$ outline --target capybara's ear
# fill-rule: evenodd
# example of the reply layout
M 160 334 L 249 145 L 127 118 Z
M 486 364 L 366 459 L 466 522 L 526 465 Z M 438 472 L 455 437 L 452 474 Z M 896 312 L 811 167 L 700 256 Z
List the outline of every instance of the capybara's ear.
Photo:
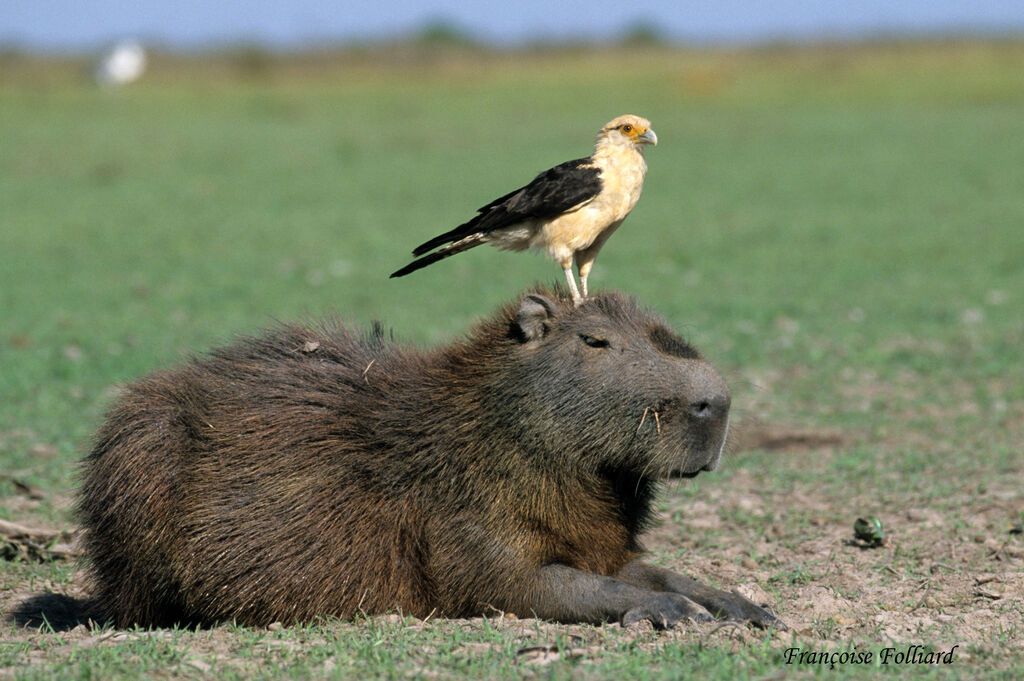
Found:
M 556 304 L 540 294 L 531 294 L 524 297 L 521 302 L 513 325 L 516 337 L 523 343 L 538 342 L 549 332 L 551 322 L 556 316 Z

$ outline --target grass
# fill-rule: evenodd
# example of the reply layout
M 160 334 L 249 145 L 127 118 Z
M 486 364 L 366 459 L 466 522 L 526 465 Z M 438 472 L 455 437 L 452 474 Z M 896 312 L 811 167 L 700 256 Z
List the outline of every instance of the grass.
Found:
M 570 628 L 554 633 L 483 619 L 462 626 L 439 623 L 426 629 L 396 616 L 388 619 L 295 627 L 276 632 L 227 627 L 213 631 L 99 632 L 93 638 L 112 642 L 101 647 L 96 640 L 84 640 L 76 649 L 54 635 L 42 635 L 35 649 L 63 649 L 60 661 L 53 666 L 28 670 L 18 678 L 98 678 L 112 679 L 148 677 L 207 678 L 213 668 L 221 679 L 316 678 L 416 678 L 426 674 L 450 678 L 479 678 L 522 679 L 524 674 L 552 679 L 640 677 L 661 680 L 693 678 L 760 678 L 786 667 L 785 653 L 756 644 L 742 657 L 716 646 L 658 644 L 658 635 L 652 632 L 628 643 L 599 628 Z M 866 667 L 805 665 L 811 675 L 833 678 L 859 678 Z M 602 660 L 590 664 L 584 657 L 600 645 Z M 230 638 L 231 662 L 224 664 L 223 650 Z M 921 678 L 950 678 L 930 669 Z M 897 674 L 878 664 L 876 669 L 891 678 Z M 638 643 L 650 646 L 641 650 Z
M 889 518 L 902 508 L 924 508 L 951 517 L 982 495 L 1021 503 L 1006 481 L 1020 478 L 1024 391 L 1020 348 L 1024 346 L 1024 176 L 1019 167 L 1024 154 L 1024 47 L 1017 43 L 955 43 L 695 52 L 659 49 L 489 54 L 463 50 L 327 55 L 267 61 L 257 71 L 230 60 L 157 59 L 148 79 L 121 92 L 100 92 L 77 80 L 77 63 L 1 57 L 0 94 L 0 473 L 0 518 L 69 525 L 76 466 L 117 384 L 273 321 L 337 312 L 359 324 L 382 318 L 402 339 L 440 343 L 527 285 L 560 279 L 558 268 L 541 258 L 479 249 L 397 281 L 386 278 L 419 242 L 466 219 L 476 207 L 548 165 L 587 153 L 599 125 L 627 110 L 648 116 L 659 136 L 641 203 L 599 257 L 591 286 L 624 289 L 660 311 L 731 378 L 738 419 L 844 432 L 843 446 L 803 459 L 756 450 L 738 450 L 721 473 L 673 488 L 665 504 L 685 525 L 704 499 L 720 499 L 721 513 L 696 545 L 657 546 L 675 561 L 736 546 L 736 532 L 763 535 L 777 524 L 785 547 L 869 513 Z M 212 668 L 227 678 L 451 677 L 644 678 L 764 678 L 786 669 L 796 676 L 948 677 L 1020 674 L 1024 658 L 980 648 L 970 668 L 787 668 L 777 647 L 718 635 L 677 639 L 598 628 L 510 625 L 500 620 L 422 625 L 389 619 L 271 631 L 231 628 L 197 632 L 118 632 L 124 639 L 86 646 L 97 634 L 44 633 L 0 642 L 0 678 L 201 677 Z M 774 560 L 774 549 L 751 538 L 750 550 L 766 567 L 763 587 L 797 595 L 829 573 L 828 555 Z M 67 565 L 0 564 L 0 590 L 63 588 L 74 578 Z M 774 507 L 727 506 L 748 475 Z M 929 574 L 910 545 L 885 564 L 898 573 Z M 828 616 L 808 626 L 810 639 L 843 643 L 842 627 Z M 544 664 L 522 649 L 548 645 L 588 651 Z M 19 507 L 13 478 L 46 490 L 43 502 Z M 820 508 L 785 507 L 793 491 L 822 502 Z M 912 542 L 914 525 L 896 525 L 896 541 Z M 861 631 L 859 645 L 879 648 L 884 638 Z

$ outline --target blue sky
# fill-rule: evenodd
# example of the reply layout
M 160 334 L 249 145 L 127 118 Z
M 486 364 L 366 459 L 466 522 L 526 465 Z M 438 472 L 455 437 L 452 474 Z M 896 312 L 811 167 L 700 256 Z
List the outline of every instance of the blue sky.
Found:
M 474 2 L 470 0 L 395 0 L 391 2 L 336 2 L 313 0 L 0 0 L 0 43 L 29 49 L 70 51 L 94 49 L 116 39 L 131 37 L 183 49 L 241 42 L 258 42 L 290 49 L 318 43 L 393 37 L 411 32 L 431 21 L 445 20 L 487 42 L 510 45 L 541 39 L 603 39 L 613 37 L 628 27 L 642 23 L 655 26 L 670 38 L 700 42 L 743 42 L 777 40 L 803 40 L 915 33 L 1024 33 L 1024 0 L 729 0 L 527 0 L 519 2 Z

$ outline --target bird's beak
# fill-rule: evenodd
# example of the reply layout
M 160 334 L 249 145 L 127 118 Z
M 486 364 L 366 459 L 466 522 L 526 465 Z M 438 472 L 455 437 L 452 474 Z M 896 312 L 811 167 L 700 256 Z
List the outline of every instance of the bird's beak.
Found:
M 657 136 L 653 130 L 654 129 L 649 129 L 648 131 L 638 137 L 636 141 L 643 143 L 650 144 L 653 146 L 657 146 L 658 141 Z

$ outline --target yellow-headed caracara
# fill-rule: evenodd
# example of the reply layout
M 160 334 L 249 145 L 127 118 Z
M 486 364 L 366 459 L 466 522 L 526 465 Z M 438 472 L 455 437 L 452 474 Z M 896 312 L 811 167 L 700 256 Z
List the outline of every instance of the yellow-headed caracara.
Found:
M 393 273 L 390 277 L 399 277 L 485 242 L 506 250 L 544 249 L 563 269 L 573 298 L 577 305 L 588 295 L 587 279 L 599 250 L 632 210 L 640 196 L 646 171 L 643 147 L 648 144 L 657 145 L 657 137 L 648 120 L 634 115 L 623 115 L 609 122 L 598 133 L 595 150 L 591 156 L 563 163 L 541 173 L 528 184 L 483 206 L 471 220 L 418 246 L 413 252 L 417 259 Z M 573 261 L 578 269 L 581 286 L 578 290 L 572 271 Z

